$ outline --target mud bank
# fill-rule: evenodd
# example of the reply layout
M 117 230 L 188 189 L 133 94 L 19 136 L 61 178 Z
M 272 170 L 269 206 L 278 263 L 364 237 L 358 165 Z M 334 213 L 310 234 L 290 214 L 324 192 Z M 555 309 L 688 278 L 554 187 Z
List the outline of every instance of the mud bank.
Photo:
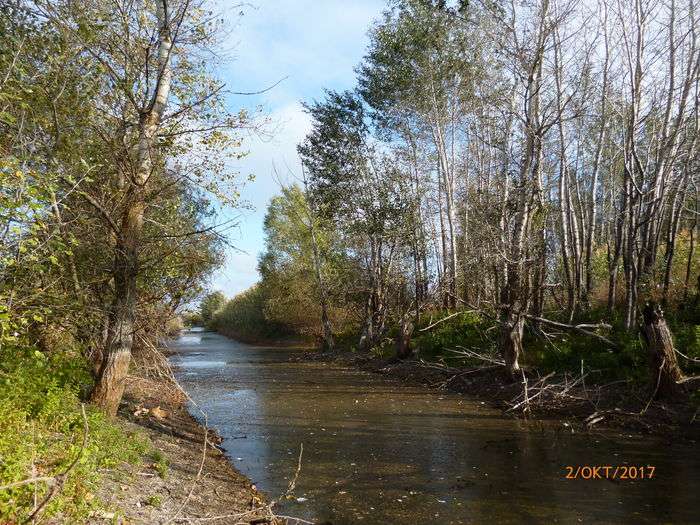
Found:
M 123 425 L 130 430 L 147 434 L 152 444 L 152 450 L 141 465 L 119 465 L 106 472 L 99 496 L 109 510 L 93 517 L 95 521 L 129 524 L 204 523 L 278 524 L 283 522 L 271 514 L 271 509 L 266 499 L 249 480 L 234 468 L 217 445 L 221 440 L 211 429 L 206 429 L 191 416 L 187 408 L 187 398 L 179 388 L 167 379 L 156 380 L 130 376 L 119 415 Z M 206 452 L 204 448 L 205 437 L 207 442 Z
M 369 355 L 346 352 L 322 353 L 314 350 L 297 357 L 303 360 L 333 362 L 386 376 L 412 386 L 420 385 L 463 394 L 475 397 L 501 409 L 512 417 L 529 418 L 556 421 L 574 431 L 587 431 L 599 429 L 649 434 L 700 441 L 700 418 L 695 407 L 687 399 L 673 404 L 651 399 L 654 393 L 645 387 L 637 387 L 625 381 L 605 385 L 587 384 L 576 379 L 553 375 L 543 381 L 543 376 L 534 371 L 525 372 L 529 391 L 529 401 L 525 404 L 524 383 L 521 379 L 511 380 L 504 375 L 502 367 L 456 368 L 414 359 L 402 360 L 380 358 Z M 547 390 L 549 384 L 554 388 Z M 564 390 L 564 395 L 557 395 Z

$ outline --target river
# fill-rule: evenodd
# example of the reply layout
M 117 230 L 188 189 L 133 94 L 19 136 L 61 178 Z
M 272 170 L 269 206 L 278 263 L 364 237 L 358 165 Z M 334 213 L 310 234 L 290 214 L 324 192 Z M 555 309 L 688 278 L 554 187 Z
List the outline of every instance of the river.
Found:
M 458 395 L 401 384 L 377 375 L 327 363 L 290 361 L 297 349 L 252 347 L 214 333 L 191 331 L 171 343 L 179 381 L 199 407 L 208 413 L 208 422 L 224 439 L 223 446 L 234 465 L 274 500 L 284 494 L 297 470 L 300 448 L 303 443 L 301 467 L 292 499 L 282 498 L 276 511 L 317 522 L 338 525 L 354 523 L 374 524 L 551 523 L 700 523 L 700 458 L 694 445 L 655 438 L 614 433 L 577 434 L 562 422 L 554 424 L 530 423 L 510 418 L 485 403 Z M 567 466 L 628 465 L 655 467 L 654 478 L 634 481 L 565 479 Z

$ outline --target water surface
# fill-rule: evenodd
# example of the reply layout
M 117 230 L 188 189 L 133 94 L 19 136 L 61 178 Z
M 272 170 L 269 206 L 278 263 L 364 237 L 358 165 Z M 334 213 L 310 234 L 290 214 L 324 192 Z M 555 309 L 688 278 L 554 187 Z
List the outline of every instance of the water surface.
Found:
M 296 470 L 300 448 L 303 443 L 302 465 L 292 499 L 282 499 L 277 511 L 323 523 L 409 524 L 516 523 L 699 523 L 700 459 L 695 446 L 638 436 L 572 434 L 565 425 L 526 424 L 470 398 L 406 385 L 372 374 L 327 363 L 289 362 L 296 350 L 249 346 L 210 332 L 187 332 L 173 343 L 179 380 L 197 404 L 207 412 L 209 424 L 224 438 L 223 445 L 235 466 L 275 500 L 285 493 Z M 638 481 L 565 480 L 566 465 L 627 465 L 655 465 L 655 479 Z

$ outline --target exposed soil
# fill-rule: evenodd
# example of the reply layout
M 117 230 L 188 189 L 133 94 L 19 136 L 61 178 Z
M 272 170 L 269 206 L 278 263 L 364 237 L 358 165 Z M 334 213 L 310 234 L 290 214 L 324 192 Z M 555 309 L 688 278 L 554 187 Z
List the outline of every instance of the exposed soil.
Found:
M 203 462 L 205 430 L 187 411 L 185 395 L 174 385 L 166 380 L 154 380 L 130 376 L 119 416 L 128 430 L 142 432 L 149 436 L 155 452 L 139 466 L 123 465 L 106 472 L 99 496 L 111 510 L 95 516 L 95 521 L 125 524 L 204 523 L 248 524 L 283 523 L 272 515 L 268 503 L 245 476 L 236 471 L 216 445 L 221 439 L 210 430 L 206 431 L 208 444 Z
M 325 353 L 308 351 L 300 359 L 331 361 L 391 377 L 412 385 L 422 385 L 470 395 L 493 404 L 514 417 L 534 417 L 540 419 L 561 421 L 563 425 L 582 430 L 606 428 L 614 430 L 685 438 L 692 441 L 700 440 L 700 415 L 687 398 L 674 403 L 651 400 L 653 393 L 647 388 L 637 388 L 625 382 L 618 382 L 605 385 L 588 384 L 573 377 L 554 376 L 544 379 L 534 371 L 524 372 L 528 387 L 529 402 L 524 402 L 524 382 L 520 377 L 513 380 L 507 377 L 500 366 L 490 366 L 466 368 L 447 367 L 415 359 L 402 360 L 380 358 L 369 355 L 346 352 Z

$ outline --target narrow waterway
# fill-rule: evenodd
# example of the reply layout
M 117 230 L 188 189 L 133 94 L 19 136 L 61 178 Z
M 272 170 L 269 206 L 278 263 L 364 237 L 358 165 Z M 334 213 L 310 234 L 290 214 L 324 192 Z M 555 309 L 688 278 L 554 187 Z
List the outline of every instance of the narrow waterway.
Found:
M 277 511 L 322 523 L 422 524 L 493 523 L 700 523 L 700 456 L 695 446 L 642 437 L 574 434 L 564 425 L 527 424 L 508 417 L 482 403 L 457 395 L 407 386 L 375 375 L 327 363 L 289 362 L 295 350 L 249 346 L 210 332 L 187 332 L 172 343 L 181 384 L 208 415 L 208 421 L 224 438 L 223 445 L 235 466 L 275 500 L 284 494 L 297 468 L 298 454 L 303 443 L 302 465 L 292 499 L 282 499 Z M 567 465 L 630 465 L 655 467 L 654 478 L 634 481 L 566 480 Z

